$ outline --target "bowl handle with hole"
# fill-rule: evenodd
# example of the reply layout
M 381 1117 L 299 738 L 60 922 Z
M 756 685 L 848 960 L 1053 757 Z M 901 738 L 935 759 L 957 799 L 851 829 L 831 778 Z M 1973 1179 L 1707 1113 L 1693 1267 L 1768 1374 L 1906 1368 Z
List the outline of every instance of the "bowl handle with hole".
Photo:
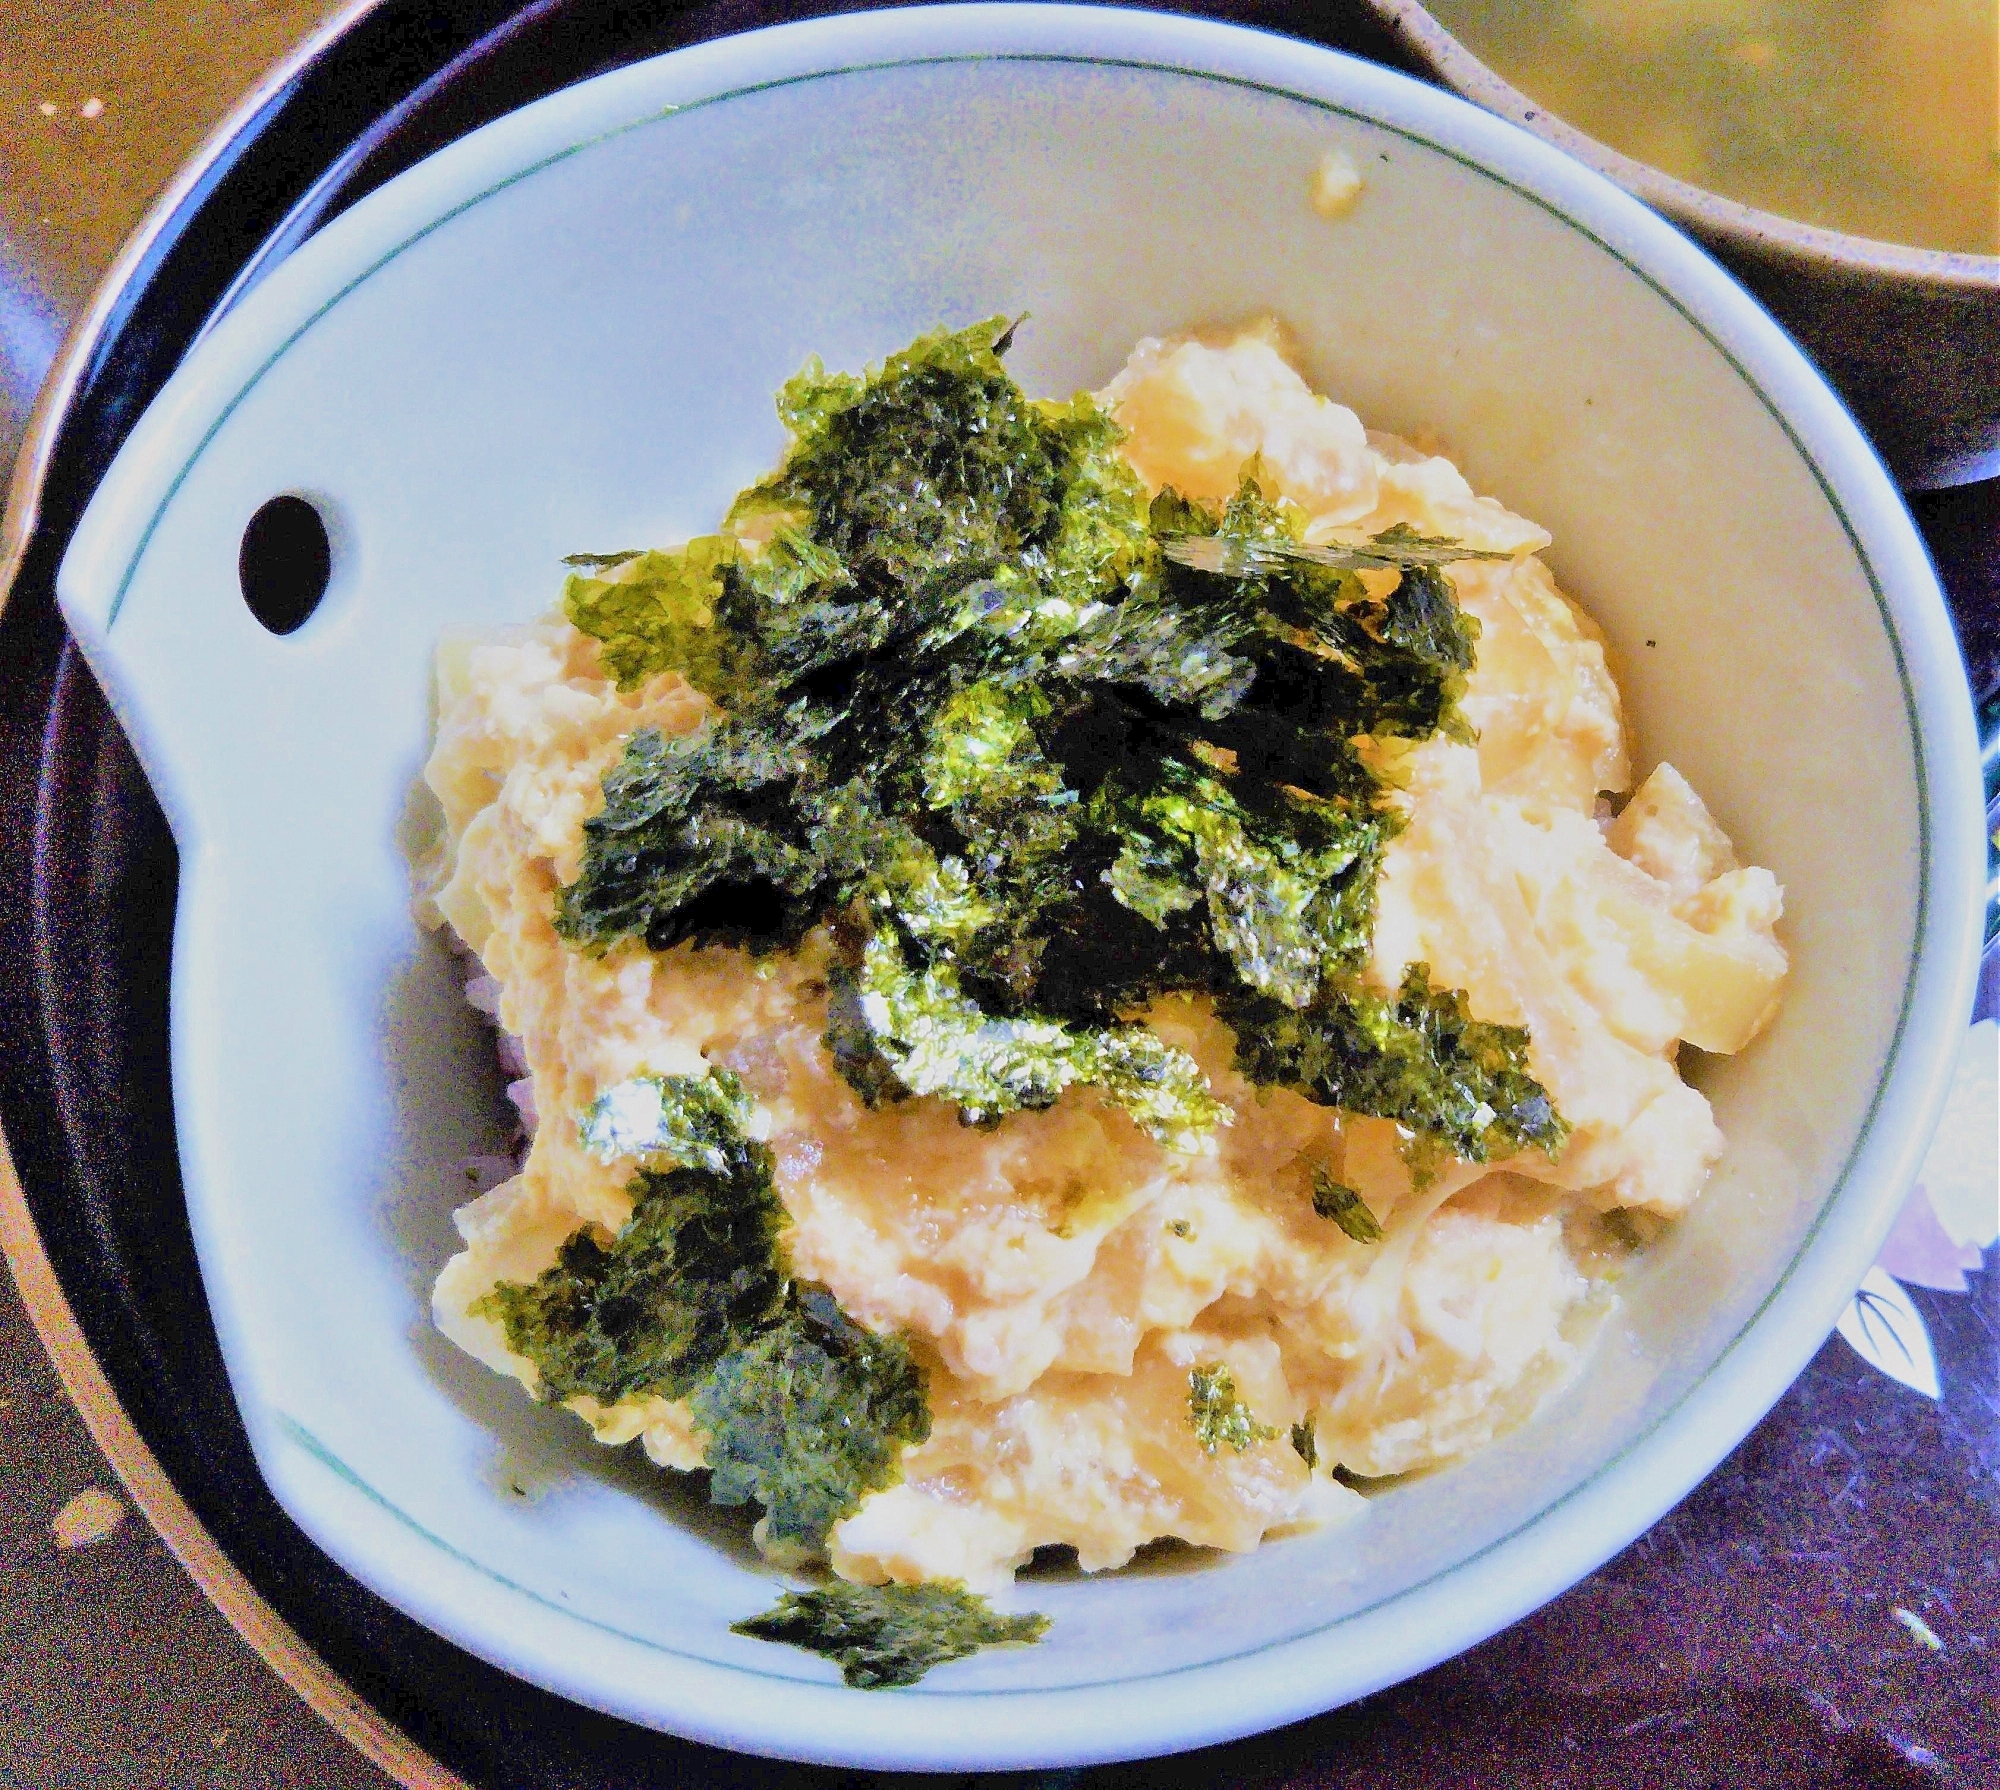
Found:
M 96 492 L 57 574 L 61 612 L 148 774 L 182 849 L 281 768 L 287 753 L 301 749 L 326 661 L 325 625 L 355 577 L 351 533 L 337 503 L 322 493 L 278 490 L 235 494 L 182 486 L 199 452 L 164 477 L 149 414 Z

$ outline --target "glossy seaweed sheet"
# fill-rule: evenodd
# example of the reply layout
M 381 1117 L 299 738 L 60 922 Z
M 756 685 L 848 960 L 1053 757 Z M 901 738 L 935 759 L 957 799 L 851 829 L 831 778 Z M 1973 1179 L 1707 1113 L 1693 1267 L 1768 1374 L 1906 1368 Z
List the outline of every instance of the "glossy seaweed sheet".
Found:
M 599 1717 L 525 1686 L 429 1634 L 330 1566 L 273 1504 L 252 1464 L 202 1298 L 175 1165 L 165 1034 L 176 859 L 165 825 L 124 740 L 63 636 L 53 602 L 53 573 L 86 497 L 125 433 L 239 271 L 270 264 L 346 204 L 457 135 L 552 88 L 658 50 L 828 7 L 615 7 L 545 1 L 535 6 L 386 4 L 365 17 L 252 126 L 223 178 L 190 201 L 133 287 L 61 435 L 36 538 L 0 622 L 0 778 L 14 799 L 0 808 L 0 1112 L 37 1226 L 86 1334 L 129 1413 L 195 1512 L 262 1594 L 355 1689 L 446 1766 L 477 1786 L 847 1786 L 870 1778 L 725 1755 Z M 1921 1400 L 1832 1341 L 1778 1407 L 1700 1490 L 1633 1547 L 1550 1606 L 1473 1652 L 1350 1710 L 1182 1760 L 1019 1779 L 1122 1790 L 1168 1785 L 1975 1784 L 2000 1781 L 2000 1653 L 1990 1537 L 2000 1517 L 2000 1427 L 1991 1396 L 2000 1368 L 2000 1256 L 1990 1249 L 1967 1294 L 1914 1293 L 1940 1357 L 1944 1399 Z M 1950 586 L 1989 721 L 2000 669 L 2000 486 L 1924 499 L 1919 515 Z M 1395 60 L 1394 44 L 1357 7 L 1266 4 L 1202 9 Z M 1940 1647 L 1925 1646 L 1893 1613 L 1920 1613 Z M 78 1782 L 127 1780 L 84 1763 Z

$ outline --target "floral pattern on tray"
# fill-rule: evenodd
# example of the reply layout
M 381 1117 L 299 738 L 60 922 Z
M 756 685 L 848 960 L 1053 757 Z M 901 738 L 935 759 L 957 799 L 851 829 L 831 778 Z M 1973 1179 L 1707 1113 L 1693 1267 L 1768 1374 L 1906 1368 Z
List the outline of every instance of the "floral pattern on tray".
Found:
M 2000 1237 L 2000 1022 L 2000 873 L 1989 877 L 1986 946 L 1973 1022 L 1966 1035 L 1943 1115 L 1921 1172 L 1874 1265 L 1837 1323 L 1838 1332 L 1862 1358 L 1903 1385 L 1935 1401 L 1944 1396 L 1937 1359 L 1921 1311 L 1905 1289 L 1912 1286 L 1958 1295 L 1968 1292 L 1967 1274 L 1981 1272 L 1984 1251 Z M 1988 703 L 1984 744 L 1991 866 L 2000 866 L 2000 705 Z

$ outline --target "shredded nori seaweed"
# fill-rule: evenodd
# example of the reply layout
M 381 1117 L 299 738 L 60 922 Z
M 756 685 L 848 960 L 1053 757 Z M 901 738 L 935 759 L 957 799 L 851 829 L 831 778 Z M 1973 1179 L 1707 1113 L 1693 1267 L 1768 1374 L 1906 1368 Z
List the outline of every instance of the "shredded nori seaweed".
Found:
M 985 1599 L 952 1581 L 935 1581 L 918 1584 L 859 1585 L 842 1582 L 801 1592 L 785 1592 L 773 1610 L 731 1625 L 737 1634 L 792 1645 L 830 1658 L 841 1666 L 844 1681 L 852 1688 L 877 1689 L 914 1685 L 933 1667 L 995 1645 L 1029 1643 L 1039 1640 L 1048 1627 L 1048 1618 L 1036 1612 L 1005 1616 L 992 1611 Z
M 555 1404 L 585 1395 L 607 1405 L 629 1397 L 688 1398 L 718 1505 L 762 1504 L 768 1540 L 819 1549 L 829 1528 L 871 1491 L 896 1481 L 904 1447 L 926 1439 L 930 1426 L 924 1372 L 902 1337 L 875 1335 L 846 1316 L 825 1287 L 790 1277 L 780 1244 L 787 1216 L 772 1184 L 770 1152 L 743 1134 L 750 1106 L 735 1076 L 718 1067 L 702 1077 L 641 1078 L 611 1091 L 584 1116 L 583 1135 L 603 1134 L 606 1111 L 640 1093 L 657 1101 L 658 1125 L 614 1142 L 647 1160 L 630 1186 L 634 1210 L 613 1238 L 583 1229 L 564 1242 L 556 1263 L 530 1283 L 500 1282 L 471 1308 L 500 1322 L 511 1349 L 536 1364 L 541 1399 Z
M 1318 1215 L 1332 1221 L 1352 1240 L 1365 1244 L 1377 1243 L 1385 1235 L 1381 1225 L 1358 1191 L 1335 1180 L 1323 1170 L 1315 1170 L 1313 1176 L 1312 1206 Z
M 1213 1457 L 1223 1445 L 1240 1453 L 1258 1443 L 1276 1438 L 1278 1430 L 1257 1420 L 1246 1403 L 1238 1397 L 1232 1373 L 1220 1362 L 1197 1366 L 1189 1371 L 1189 1423 L 1203 1452 Z
M 1235 1034 L 1248 1076 L 1405 1126 L 1417 1158 L 1559 1149 L 1567 1128 L 1527 1069 L 1525 1032 L 1472 1021 L 1459 994 L 1431 990 L 1421 964 L 1392 995 L 1364 983 L 1379 863 L 1401 821 L 1366 741 L 1470 735 L 1456 707 L 1474 658 L 1477 626 L 1457 605 L 1440 544 L 1395 528 L 1377 539 L 1383 558 L 1416 561 L 1378 574 L 1259 558 L 1244 577 L 1196 571 L 1163 555 L 1162 535 L 1290 542 L 1302 519 L 1265 493 L 1256 462 L 1219 509 L 1162 490 L 1150 503 L 1119 450 L 1119 427 L 1085 395 L 1063 405 L 1028 401 L 1001 365 L 1012 327 L 997 320 L 924 337 L 864 376 L 829 375 L 813 362 L 778 397 L 794 445 L 780 470 L 739 498 L 721 535 L 572 580 L 566 608 L 623 684 L 677 668 L 721 705 L 692 737 L 633 734 L 586 829 L 581 874 L 558 894 L 558 930 L 587 950 L 636 936 L 657 950 L 693 936 L 780 947 L 833 920 L 846 944 L 827 1036 L 838 1064 L 871 1103 L 913 1091 L 953 1100 L 977 1123 L 1090 1084 L 1158 1138 L 1187 1146 L 1228 1116 L 1191 1060 L 1132 1022 L 1159 993 L 1207 992 Z

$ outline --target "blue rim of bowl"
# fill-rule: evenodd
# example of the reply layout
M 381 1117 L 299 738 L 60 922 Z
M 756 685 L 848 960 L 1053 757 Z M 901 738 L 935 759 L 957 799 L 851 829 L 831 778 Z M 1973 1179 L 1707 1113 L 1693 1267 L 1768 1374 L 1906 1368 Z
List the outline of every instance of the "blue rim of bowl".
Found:
M 1001 50 L 865 60 L 737 87 L 641 116 L 545 155 L 426 222 L 342 286 L 284 338 L 218 414 L 174 476 L 131 554 L 104 625 L 109 628 L 159 520 L 190 470 L 244 396 L 321 318 L 402 252 L 472 207 L 597 144 L 735 99 L 827 79 L 913 68 L 984 63 L 1064 64 L 1166 75 L 1254 91 L 1383 130 L 1448 159 L 1534 205 L 1617 261 L 1685 321 L 1755 395 L 1814 477 L 1866 578 L 1894 658 L 1910 734 L 1918 805 L 1918 889 L 1908 972 L 1888 1049 L 1854 1143 L 1784 1270 L 1707 1369 L 1639 1435 L 1519 1526 L 1438 1572 L 1321 1626 L 1202 1662 L 1138 1676 L 1043 1688 L 916 1691 L 926 1698 L 1057 1697 L 1195 1673 L 1312 1640 L 1450 1577 L 1520 1538 L 1594 1486 L 1666 1425 L 1761 1321 L 1806 1256 L 1869 1141 L 1902 1053 L 1932 920 L 1933 829 L 1932 764 L 1900 633 L 1873 563 L 1827 475 L 1783 411 L 1730 348 L 1648 271 L 1552 201 L 1455 148 L 1361 110 L 1272 82 L 1140 57 Z M 292 1441 L 415 1534 L 509 1591 L 640 1648 L 757 1681 L 798 1685 L 816 1682 L 678 1650 L 622 1631 L 549 1602 L 437 1537 L 371 1486 L 291 1416 L 279 1412 L 278 1421 Z

